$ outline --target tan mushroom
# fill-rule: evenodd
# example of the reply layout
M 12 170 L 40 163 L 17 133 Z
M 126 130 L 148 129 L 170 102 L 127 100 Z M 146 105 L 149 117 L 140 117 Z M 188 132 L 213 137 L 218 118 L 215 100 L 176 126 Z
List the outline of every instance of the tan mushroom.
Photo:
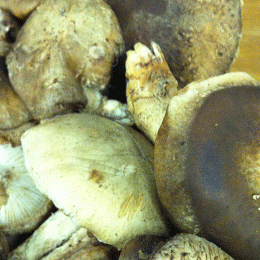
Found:
M 18 18 L 23 18 L 32 12 L 37 6 L 41 2 L 45 0 L 11 0 L 5 1 L 7 0 L 1 0 L 0 3 L 0 7 L 3 9 L 7 10 L 12 13 L 12 14 Z
M 86 107 L 87 111 L 97 110 L 102 105 L 103 99 L 101 92 L 106 86 L 110 78 L 111 66 L 124 51 L 124 43 L 121 34 L 120 27 L 114 14 L 108 5 L 102 1 L 98 0 L 70 1 L 72 0 L 47 0 L 42 2 L 26 21 L 22 28 L 16 41 L 14 47 L 7 57 L 7 63 L 11 82 L 15 90 L 24 102 L 35 120 L 50 117 L 55 115 L 82 110 Z
M 155 250 L 149 259 L 152 260 L 172 260 L 170 259 L 179 260 L 185 259 L 194 260 L 214 260 L 216 259 L 235 260 L 227 254 L 217 246 L 203 238 L 190 234 L 178 234 L 169 240 L 160 247 Z
M 162 235 L 167 234 L 167 229 L 161 212 L 159 203 L 157 199 L 153 168 L 153 148 L 149 141 L 137 132 L 130 128 L 126 128 L 112 121 L 102 117 L 86 114 L 71 114 L 47 120 L 42 124 L 27 131 L 22 135 L 22 143 L 26 160 L 26 166 L 38 188 L 54 202 L 55 206 L 77 221 L 78 224 L 88 229 L 102 242 L 121 248 L 130 240 L 141 234 Z
M 9 144 L 1 144 L 0 147 L 0 228 L 5 234 L 12 235 L 24 233 L 32 231 L 43 219 L 46 214 L 48 213 L 52 206 L 52 204 L 48 198 L 41 193 L 35 186 L 25 167 L 22 148 L 21 146 L 13 147 Z
M 23 102 L 15 92 L 12 87 L 9 80 L 7 75 L 4 70 L 0 70 L 0 129 L 3 130 L 12 129 L 22 125 L 32 119 L 31 115 L 26 107 Z

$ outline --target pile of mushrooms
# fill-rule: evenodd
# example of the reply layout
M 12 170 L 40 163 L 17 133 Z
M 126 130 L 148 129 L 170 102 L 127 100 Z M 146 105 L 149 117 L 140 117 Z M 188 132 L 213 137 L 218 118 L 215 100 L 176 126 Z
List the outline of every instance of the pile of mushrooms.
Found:
M 260 254 L 260 214 L 259 162 L 260 120 L 259 110 L 260 83 L 245 73 L 227 73 L 236 57 L 241 36 L 241 1 L 173 0 L 146 1 L 94 0 L 26 0 L 16 1 L 0 1 L 0 229 L 0 259 L 16 260 L 100 259 L 104 260 L 167 259 L 257 259 Z M 120 98 L 111 99 L 109 94 L 111 87 L 119 92 L 126 88 L 126 103 Z M 116 82 L 122 75 L 126 81 L 126 87 Z M 125 67 L 120 67 L 122 60 Z

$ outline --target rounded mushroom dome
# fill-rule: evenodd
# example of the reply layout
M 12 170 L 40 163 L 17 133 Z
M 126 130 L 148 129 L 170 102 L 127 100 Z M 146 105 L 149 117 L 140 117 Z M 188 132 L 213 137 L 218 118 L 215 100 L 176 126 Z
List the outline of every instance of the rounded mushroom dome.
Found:
M 157 197 L 153 166 L 153 147 L 149 141 L 130 127 L 125 127 L 104 117 L 88 114 L 68 114 L 45 121 L 41 124 L 25 132 L 22 137 L 22 144 L 24 151 L 26 166 L 38 188 L 54 202 L 55 206 L 77 221 L 78 224 L 88 229 L 102 242 L 121 248 L 130 240 L 139 235 L 166 235 L 168 231 Z

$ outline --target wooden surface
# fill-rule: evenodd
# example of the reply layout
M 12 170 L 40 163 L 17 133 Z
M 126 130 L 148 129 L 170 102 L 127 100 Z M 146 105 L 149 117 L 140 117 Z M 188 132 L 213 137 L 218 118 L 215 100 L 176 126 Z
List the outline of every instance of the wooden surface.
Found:
M 248 73 L 260 82 L 260 0 L 244 0 L 244 5 L 242 10 L 243 20 L 242 39 L 240 43 L 240 48 L 238 56 L 232 67 L 231 71 L 243 71 Z

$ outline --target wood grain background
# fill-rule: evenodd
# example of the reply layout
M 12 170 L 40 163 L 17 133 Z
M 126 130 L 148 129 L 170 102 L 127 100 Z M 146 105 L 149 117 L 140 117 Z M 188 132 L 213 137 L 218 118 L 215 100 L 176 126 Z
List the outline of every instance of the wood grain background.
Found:
M 248 73 L 260 82 L 260 0 L 244 0 L 244 5 L 242 10 L 243 20 L 243 27 L 242 31 L 243 33 L 242 38 L 240 44 L 240 48 L 238 56 L 231 69 L 231 71 L 243 71 Z

